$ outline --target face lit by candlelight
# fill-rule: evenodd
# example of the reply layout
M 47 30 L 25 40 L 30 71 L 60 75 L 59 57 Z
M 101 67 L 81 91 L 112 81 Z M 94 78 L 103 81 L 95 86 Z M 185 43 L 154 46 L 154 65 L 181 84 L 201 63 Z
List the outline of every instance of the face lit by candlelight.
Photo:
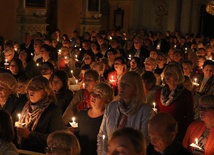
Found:
M 63 84 L 61 80 L 59 80 L 61 79 L 56 76 L 55 75 L 52 81 L 52 87 L 55 92 L 58 92 L 63 86 Z
M 42 85 L 37 83 L 31 82 L 28 87 L 27 90 L 27 94 L 28 92 L 29 99 L 31 102 L 32 103 L 36 103 L 40 101 L 45 98 L 46 94 L 46 93 Z
M 203 69 L 204 76 L 205 78 L 209 78 L 213 75 L 214 71 L 214 66 L 210 65 L 206 65 Z
M 84 80 L 85 85 L 85 89 L 86 89 L 90 92 L 92 92 L 93 88 L 96 84 L 97 83 L 94 78 L 90 75 L 85 75 Z

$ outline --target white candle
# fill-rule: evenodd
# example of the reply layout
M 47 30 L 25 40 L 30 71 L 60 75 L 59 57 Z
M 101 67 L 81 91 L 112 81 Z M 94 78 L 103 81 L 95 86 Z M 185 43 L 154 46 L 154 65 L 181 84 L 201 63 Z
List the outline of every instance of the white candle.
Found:
M 131 54 L 130 54 L 128 59 L 131 60 Z
M 85 88 L 85 83 L 82 84 L 83 88 L 84 90 Z
M 72 122 L 75 123 L 77 123 L 75 121 L 75 117 L 72 117 Z
M 33 53 L 31 53 L 31 56 L 33 56 Z
M 78 127 L 78 123 L 76 122 L 75 121 L 75 117 L 72 117 L 72 122 L 69 122 L 70 124 L 73 128 L 77 128 Z
M 196 137 L 195 141 L 195 144 L 198 145 L 198 139 Z
M 200 85 L 197 83 L 197 78 L 194 78 L 193 85 L 198 86 Z
M 79 52 L 80 51 L 83 49 L 79 48 Z
M 63 57 L 66 59 L 67 59 L 67 56 Z
M 174 45 L 174 48 L 178 47 L 176 46 L 178 45 Z
M 59 49 L 58 52 L 58 54 L 61 54 L 61 49 Z
M 153 103 L 153 107 L 154 106 L 153 110 L 156 114 L 157 112 L 156 103 L 154 101 Z
M 112 40 L 112 37 L 110 35 L 109 39 Z
M 36 63 L 37 68 L 39 65 L 39 63 Z
M 19 113 L 17 114 L 18 118 L 18 122 L 20 122 L 21 118 L 21 114 Z
M 70 74 L 73 74 L 73 70 L 69 71 L 72 73 Z
M 78 84 L 78 80 L 77 79 L 75 80 L 76 84 Z
M 105 135 L 102 135 L 103 142 L 102 147 L 102 154 L 104 155 L 105 153 Z

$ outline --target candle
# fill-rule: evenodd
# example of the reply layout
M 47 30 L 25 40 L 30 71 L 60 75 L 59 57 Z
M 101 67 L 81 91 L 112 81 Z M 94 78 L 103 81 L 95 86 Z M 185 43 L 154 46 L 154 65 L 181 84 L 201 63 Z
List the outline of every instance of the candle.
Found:
M 195 143 L 191 143 L 190 146 L 195 148 L 196 150 L 196 148 L 200 150 L 202 150 L 202 149 L 198 144 L 198 138 L 196 138 L 195 141 Z
M 112 83 L 115 82 L 114 77 L 113 75 L 112 75 L 109 81 Z
M 18 118 L 19 123 L 21 119 L 21 114 L 19 113 L 17 114 Z
M 61 49 L 59 49 L 58 52 L 59 55 L 61 55 Z
M 178 45 L 174 45 L 175 50 L 177 46 Z
M 67 56 L 63 57 L 66 59 L 67 59 Z
M 73 70 L 69 71 L 72 73 L 70 74 L 73 74 Z
M 9 65 L 9 63 L 7 59 L 5 59 L 5 61 L 4 65 L 7 66 Z
M 105 153 L 105 135 L 102 135 L 103 144 L 102 145 L 102 154 L 104 155 Z
M 39 63 L 36 63 L 37 68 L 39 65 Z
M 82 84 L 83 88 L 84 90 L 85 88 L 85 83 Z
M 75 80 L 76 84 L 78 84 L 78 80 L 77 79 Z
M 112 37 L 110 35 L 109 39 L 112 40 Z
M 196 137 L 195 141 L 195 144 L 198 145 L 198 139 Z
M 158 42 L 157 47 L 157 48 L 155 49 L 160 50 L 160 44 Z
M 33 53 L 31 53 L 31 56 L 33 56 Z
M 130 53 L 128 59 L 131 60 L 131 55 Z
M 78 123 L 76 122 L 75 121 L 75 117 L 72 117 L 72 122 L 69 122 L 69 123 L 73 128 L 77 128 L 78 127 Z
M 19 112 L 17 115 L 18 119 L 19 120 L 15 122 L 15 127 L 22 127 L 26 124 L 25 123 L 21 123 L 21 114 Z
M 153 110 L 156 114 L 157 112 L 156 103 L 154 101 L 153 103 L 153 107 L 154 106 Z
M 193 85 L 198 86 L 199 86 L 199 83 L 197 83 L 197 78 L 194 78 Z
M 5 59 L 5 62 L 8 63 L 8 61 L 9 60 Z
M 79 48 L 79 52 L 80 51 L 83 49 Z

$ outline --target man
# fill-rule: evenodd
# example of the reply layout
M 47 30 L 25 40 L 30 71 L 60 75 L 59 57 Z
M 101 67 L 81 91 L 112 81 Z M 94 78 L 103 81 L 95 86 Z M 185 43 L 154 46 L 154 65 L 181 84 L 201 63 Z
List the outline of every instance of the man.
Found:
M 134 44 L 135 52 L 134 57 L 136 57 L 140 58 L 140 60 L 142 67 L 144 67 L 143 64 L 145 63 L 143 63 L 148 56 L 149 58 L 149 51 L 143 47 L 143 39 L 140 37 L 135 37 L 134 40 Z
M 176 121 L 171 115 L 164 113 L 159 113 L 150 120 L 148 126 L 148 133 L 151 141 L 147 148 L 147 154 L 150 155 L 191 155 L 191 153 L 186 149 L 176 140 L 176 136 L 178 131 L 178 126 Z

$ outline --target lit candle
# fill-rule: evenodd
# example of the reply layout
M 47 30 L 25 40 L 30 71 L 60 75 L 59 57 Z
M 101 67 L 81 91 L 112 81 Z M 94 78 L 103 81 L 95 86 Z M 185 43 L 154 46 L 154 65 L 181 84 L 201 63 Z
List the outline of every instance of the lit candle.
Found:
M 109 39 L 112 40 L 112 37 L 110 35 Z
M 85 83 L 82 84 L 83 88 L 84 90 L 85 88 Z
M 39 65 L 39 63 L 36 63 L 37 68 Z
M 75 80 L 76 84 L 78 84 L 78 80 L 77 79 Z
M 18 118 L 18 122 L 20 122 L 21 118 L 21 114 L 19 113 L 17 114 Z
M 102 147 L 102 154 L 104 155 L 105 153 L 105 135 L 102 135 L 103 142 Z
M 69 122 L 70 124 L 73 128 L 77 128 L 78 127 L 78 123 L 76 122 L 75 121 L 75 117 L 72 117 L 72 122 Z
M 8 61 L 9 60 L 5 59 L 5 62 L 8 63 Z
M 193 85 L 198 86 L 199 86 L 199 83 L 197 83 L 197 78 L 194 78 Z
M 113 74 L 110 79 L 111 84 L 112 83 L 115 82 Z
M 67 59 L 67 56 L 63 57 L 66 59 Z
M 159 44 L 158 42 L 157 47 L 157 48 L 155 49 L 160 50 L 160 42 Z
M 79 52 L 80 51 L 83 49 L 79 48 Z
M 72 73 L 70 74 L 73 74 L 73 70 L 69 71 Z
M 31 56 L 33 56 L 33 53 L 31 53 Z
M 58 54 L 62 55 L 61 54 L 61 49 L 59 49 L 58 52 Z
M 198 144 L 198 139 L 196 137 L 195 142 L 196 143 L 191 143 L 190 146 L 196 148 L 200 150 L 202 150 L 202 149 Z
M 196 137 L 195 141 L 195 144 L 198 145 L 198 139 Z
M 131 55 L 130 53 L 128 59 L 131 60 Z
M 177 46 L 178 45 L 174 45 L 175 50 Z
M 156 103 L 154 101 L 153 103 L 153 107 L 154 106 L 153 110 L 156 114 L 157 112 Z

